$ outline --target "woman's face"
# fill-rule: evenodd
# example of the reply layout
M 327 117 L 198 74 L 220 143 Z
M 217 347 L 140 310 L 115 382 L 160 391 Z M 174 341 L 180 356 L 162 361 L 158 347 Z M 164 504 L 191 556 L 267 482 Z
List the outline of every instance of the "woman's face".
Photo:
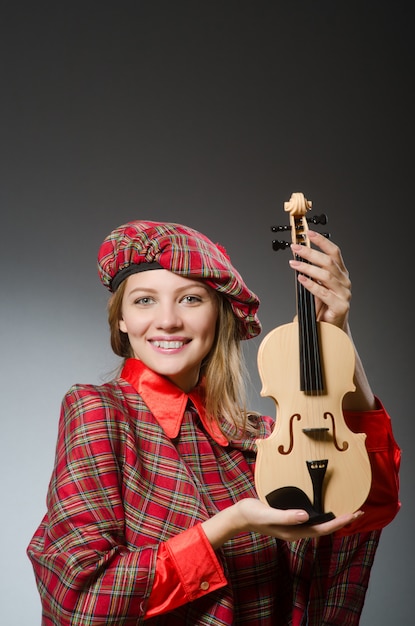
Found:
M 182 277 L 167 270 L 158 269 L 134 274 L 127 278 L 122 303 L 122 318 L 119 323 L 120 331 L 127 333 L 135 357 L 156 372 L 166 377 L 187 393 L 197 384 L 202 361 L 209 352 L 214 342 L 218 314 L 216 293 L 203 282 Z

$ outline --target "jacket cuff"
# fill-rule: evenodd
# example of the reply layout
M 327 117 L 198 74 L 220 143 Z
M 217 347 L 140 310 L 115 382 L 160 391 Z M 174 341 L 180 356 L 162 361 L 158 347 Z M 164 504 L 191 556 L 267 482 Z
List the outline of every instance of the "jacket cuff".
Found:
M 170 555 L 187 596 L 191 601 L 226 585 L 227 581 L 220 563 L 202 528 L 201 523 L 167 540 L 165 546 Z

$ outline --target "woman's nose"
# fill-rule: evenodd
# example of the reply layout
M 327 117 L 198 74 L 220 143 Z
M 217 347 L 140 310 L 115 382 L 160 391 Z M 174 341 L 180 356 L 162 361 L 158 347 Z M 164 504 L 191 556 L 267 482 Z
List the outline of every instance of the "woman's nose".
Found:
M 182 324 L 179 312 L 174 304 L 165 304 L 159 307 L 157 314 L 156 324 L 158 328 L 168 329 L 172 329 L 179 328 Z

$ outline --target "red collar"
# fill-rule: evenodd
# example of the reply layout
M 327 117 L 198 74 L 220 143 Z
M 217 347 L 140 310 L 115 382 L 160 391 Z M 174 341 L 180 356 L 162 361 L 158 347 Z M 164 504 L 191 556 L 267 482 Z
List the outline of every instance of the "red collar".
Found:
M 121 373 L 121 378 L 130 383 L 143 399 L 169 438 L 176 438 L 180 429 L 184 413 L 189 399 L 191 400 L 195 407 L 205 428 L 214 440 L 222 446 L 228 445 L 228 441 L 219 428 L 216 422 L 206 419 L 201 386 L 195 387 L 188 395 L 169 380 L 150 369 L 139 360 L 131 358 L 127 359 Z

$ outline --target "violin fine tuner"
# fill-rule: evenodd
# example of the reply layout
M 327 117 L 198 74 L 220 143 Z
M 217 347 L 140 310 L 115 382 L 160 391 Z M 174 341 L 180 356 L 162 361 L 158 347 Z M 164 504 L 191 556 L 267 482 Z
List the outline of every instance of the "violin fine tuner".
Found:
M 317 225 L 326 225 L 328 221 L 327 214 L 319 214 L 321 215 L 311 216 L 306 218 L 307 223 L 311 223 Z M 291 242 L 280 240 L 272 240 L 272 247 L 275 252 L 276 251 L 288 248 L 290 246 Z M 271 232 L 282 232 L 291 230 L 291 225 L 281 225 L 279 226 L 271 226 Z M 322 233 L 326 238 L 330 238 L 330 233 Z

